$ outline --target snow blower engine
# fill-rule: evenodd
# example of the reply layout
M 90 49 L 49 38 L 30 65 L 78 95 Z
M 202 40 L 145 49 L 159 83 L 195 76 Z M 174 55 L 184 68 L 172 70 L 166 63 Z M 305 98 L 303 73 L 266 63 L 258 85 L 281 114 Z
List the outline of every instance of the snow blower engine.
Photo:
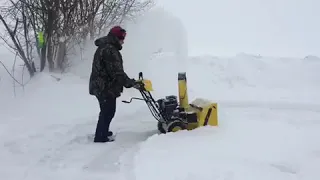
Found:
M 188 100 L 187 87 L 186 72 L 178 73 L 179 103 L 177 96 L 173 95 L 169 95 L 164 98 L 156 100 L 152 97 L 151 92 L 153 89 L 151 81 L 143 78 L 143 74 L 144 73 L 140 72 L 137 82 L 140 86 L 136 88 L 141 92 L 142 98 L 133 97 L 128 101 L 121 101 L 125 103 L 130 103 L 134 100 L 141 100 L 145 101 L 153 116 L 158 122 L 158 129 L 161 133 L 174 132 L 181 130 L 191 130 L 201 126 L 211 125 L 212 126 L 218 126 L 217 108 L 217 104 L 204 99 L 198 98 L 189 104 Z

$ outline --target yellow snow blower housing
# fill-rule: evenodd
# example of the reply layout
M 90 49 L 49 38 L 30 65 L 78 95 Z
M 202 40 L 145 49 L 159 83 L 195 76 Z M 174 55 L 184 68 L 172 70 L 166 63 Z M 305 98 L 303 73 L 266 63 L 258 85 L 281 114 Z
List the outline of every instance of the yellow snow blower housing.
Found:
M 154 100 L 150 92 L 153 91 L 152 85 L 151 81 L 143 78 L 142 71 L 139 74 L 139 80 L 137 80 L 137 88 L 140 92 L 143 98 L 133 98 L 129 101 L 122 101 L 125 103 L 130 103 L 134 99 L 142 100 L 145 101 L 152 114 L 158 122 L 158 129 L 161 133 L 174 132 L 181 130 L 191 130 L 199 127 L 208 125 L 213 126 L 218 126 L 218 110 L 217 103 L 207 100 L 200 98 L 196 99 L 190 103 L 188 101 L 187 80 L 185 72 L 181 73 L 178 73 L 178 79 L 179 99 L 174 95 L 166 96 L 165 98 Z
M 178 79 L 179 99 L 180 107 L 184 109 L 187 114 L 188 114 L 187 119 L 188 124 L 187 125 L 187 129 L 191 130 L 192 129 L 202 126 L 210 125 L 213 126 L 218 126 L 218 118 L 217 107 L 217 103 L 215 103 L 205 99 L 199 98 L 196 99 L 189 104 L 188 97 L 187 82 L 186 73 L 179 73 L 178 75 Z M 191 117 L 196 117 L 196 120 L 195 118 Z

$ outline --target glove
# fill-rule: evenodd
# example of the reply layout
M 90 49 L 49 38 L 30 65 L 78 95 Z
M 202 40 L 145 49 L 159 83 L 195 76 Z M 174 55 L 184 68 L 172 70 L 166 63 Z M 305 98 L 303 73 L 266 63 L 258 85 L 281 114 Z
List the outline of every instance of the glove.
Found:
M 143 90 L 141 89 L 145 86 L 144 85 L 142 82 L 138 82 L 136 81 L 134 86 L 133 87 L 139 90 Z
M 136 80 L 134 79 L 130 79 L 126 82 L 125 86 L 126 88 L 130 88 L 134 87 L 135 83 L 136 85 Z

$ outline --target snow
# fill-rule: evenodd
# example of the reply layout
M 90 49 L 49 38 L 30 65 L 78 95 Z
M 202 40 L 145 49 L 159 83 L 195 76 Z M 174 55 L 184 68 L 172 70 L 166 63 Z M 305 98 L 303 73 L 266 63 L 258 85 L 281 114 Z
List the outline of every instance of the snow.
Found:
M 125 105 L 121 101 L 140 94 L 135 89 L 126 89 L 118 102 L 116 116 L 111 125 L 112 130 L 118 133 L 115 142 L 104 144 L 94 144 L 90 138 L 94 132 L 99 111 L 97 100 L 88 94 L 88 80 L 94 48 L 92 42 L 88 43 L 83 54 L 74 57 L 73 67 L 65 74 L 39 73 L 24 88 L 16 87 L 15 97 L 13 93 L 12 80 L 2 68 L 0 68 L 0 133 L 1 137 L 0 160 L 0 178 L 8 180 L 72 179 L 83 180 L 93 179 L 136 180 L 193 180 L 197 179 L 208 180 L 222 179 L 233 180 L 314 180 L 320 178 L 318 167 L 320 167 L 320 116 L 319 75 L 320 61 L 315 55 L 307 58 L 287 58 L 260 56 L 241 53 L 227 57 L 205 55 L 189 56 L 187 50 L 181 50 L 173 45 L 168 47 L 163 39 L 167 32 L 163 32 L 163 36 L 154 36 L 154 43 L 150 42 L 151 35 L 161 31 L 161 29 L 143 33 L 147 39 L 140 35 L 140 23 L 127 25 L 133 34 L 128 33 L 128 37 L 141 37 L 141 44 L 135 44 L 133 39 L 126 42 L 124 49 L 125 66 L 131 77 L 137 78 L 138 71 L 143 71 L 145 78 L 152 80 L 155 91 L 153 93 L 156 98 L 178 93 L 177 74 L 182 71 L 187 71 L 189 98 L 190 102 L 197 97 L 209 99 L 218 103 L 219 127 L 205 127 L 194 130 L 159 135 L 156 130 L 156 123 L 143 101 Z M 3 52 L 2 56 L 8 58 L 1 60 L 10 70 L 14 56 Z M 166 21 L 170 17 L 164 15 L 162 24 L 179 22 L 172 14 L 172 21 Z M 20 81 L 22 72 L 21 68 L 17 63 L 15 76 Z M 175 43 L 187 42 L 183 34 Z M 147 24 L 151 21 L 147 18 L 139 22 Z M 144 47 L 148 47 L 145 56 L 142 52 Z M 167 47 L 157 53 L 158 48 Z M 29 81 L 26 74 L 25 82 Z M 129 48 L 136 46 L 133 50 Z

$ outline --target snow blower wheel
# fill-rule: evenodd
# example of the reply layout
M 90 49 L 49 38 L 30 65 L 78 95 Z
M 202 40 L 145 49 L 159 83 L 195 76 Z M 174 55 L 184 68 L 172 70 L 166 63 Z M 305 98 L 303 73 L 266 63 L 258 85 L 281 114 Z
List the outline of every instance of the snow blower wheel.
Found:
M 161 122 L 158 121 L 158 131 L 161 133 L 166 133 L 166 131 L 163 126 Z
M 158 123 L 158 130 L 159 132 L 164 134 L 168 132 L 176 132 L 181 130 L 185 130 L 187 129 L 187 125 L 180 120 L 172 120 L 174 121 L 170 122 L 167 124 L 159 122 Z
M 175 132 L 183 130 L 186 130 L 187 129 L 187 125 L 186 127 L 185 123 L 181 122 L 181 120 L 176 120 L 174 121 L 169 123 L 167 129 L 168 127 L 167 132 Z

